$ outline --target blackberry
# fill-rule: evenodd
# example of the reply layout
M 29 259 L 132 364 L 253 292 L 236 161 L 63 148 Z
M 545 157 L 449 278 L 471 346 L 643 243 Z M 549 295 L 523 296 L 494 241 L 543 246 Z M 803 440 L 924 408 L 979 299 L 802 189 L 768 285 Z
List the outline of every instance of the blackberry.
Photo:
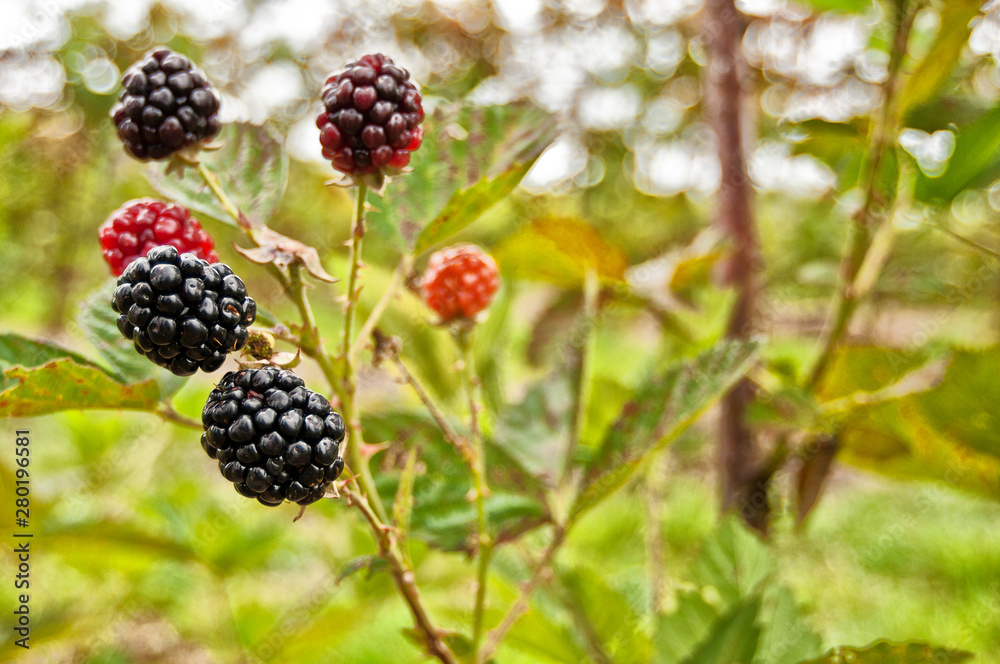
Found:
M 125 338 L 133 341 L 137 351 L 158 365 L 180 376 L 192 375 L 200 368 L 206 372 L 216 371 L 223 364 L 226 354 L 241 349 L 248 340 L 248 328 L 256 318 L 256 303 L 247 294 L 243 281 L 225 264 L 208 262 L 189 253 L 182 254 L 173 246 L 167 245 L 154 248 L 130 264 L 118 280 L 111 306 L 119 315 L 117 322 L 119 330 Z
M 220 97 L 202 71 L 193 65 L 188 58 L 162 46 L 151 51 L 125 71 L 122 80 L 123 89 L 119 101 L 111 111 L 118 133 L 128 152 L 140 160 L 163 159 L 182 149 L 210 139 L 222 129 L 219 114 Z
M 148 198 L 128 202 L 111 214 L 107 220 L 99 229 L 99 237 L 102 248 L 102 254 L 115 276 L 119 276 L 131 262 L 147 254 L 154 246 L 167 245 L 175 246 L 181 253 L 189 253 L 213 263 L 219 261 L 214 241 L 185 207 Z
M 477 246 L 469 244 L 459 244 L 434 253 L 431 257 L 422 279 L 422 290 L 425 301 L 441 318 L 444 323 L 460 318 L 471 319 L 490 304 L 499 286 L 499 273 L 496 263 Z
M 237 492 L 268 506 L 276 506 L 287 500 L 304 506 L 323 498 L 328 485 L 339 477 L 344 467 L 339 448 L 346 437 L 343 418 L 332 409 L 327 399 L 304 386 L 304 381 L 292 372 L 274 367 L 227 372 L 210 394 L 203 410 L 202 420 L 205 431 L 201 438 L 202 447 L 210 457 L 218 461 L 221 474 L 235 485 Z
M 406 70 L 394 64 L 392 59 L 381 54 L 364 55 L 341 72 L 330 75 L 321 91 L 323 107 L 316 121 L 325 158 L 330 159 L 337 170 L 351 175 L 396 174 L 409 163 L 410 153 L 420 147 L 423 134 L 421 123 L 424 117 L 420 94 Z

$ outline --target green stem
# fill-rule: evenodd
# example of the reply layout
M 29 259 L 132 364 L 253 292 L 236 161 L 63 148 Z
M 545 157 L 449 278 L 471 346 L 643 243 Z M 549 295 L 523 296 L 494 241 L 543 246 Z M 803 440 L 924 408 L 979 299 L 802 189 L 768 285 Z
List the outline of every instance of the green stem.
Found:
M 357 475 L 359 483 L 373 510 L 382 522 L 388 522 L 388 515 L 376 488 L 368 462 L 363 453 L 363 432 L 356 401 L 357 386 L 354 365 L 350 357 L 354 315 L 359 295 L 358 283 L 364 226 L 364 219 L 367 191 L 367 186 L 363 181 L 358 185 L 357 202 L 351 232 L 350 264 L 340 362 L 342 371 L 338 387 L 333 388 L 340 398 L 344 418 L 348 431 L 347 461 Z M 330 369 L 323 368 L 332 385 L 338 378 L 330 362 Z M 325 360 L 331 361 L 328 355 Z
M 350 348 L 347 359 L 353 364 L 357 364 L 357 359 L 392 299 L 402 283 L 405 276 L 412 266 L 414 260 L 412 255 L 406 254 L 401 260 L 393 274 L 392 281 L 370 313 Z
M 201 431 L 204 428 L 200 422 L 183 415 L 175 410 L 169 401 L 165 401 L 153 412 L 165 420 L 176 424 Z
M 486 475 L 485 447 L 479 424 L 479 410 L 475 393 L 474 362 L 472 347 L 472 334 L 470 329 L 461 329 L 456 332 L 455 337 L 462 355 L 461 379 L 466 391 L 470 416 L 470 425 L 472 444 L 472 462 L 471 466 L 474 483 L 478 538 L 478 558 L 473 616 L 473 632 L 472 643 L 473 661 L 477 661 L 477 655 L 483 635 L 483 620 L 485 608 L 488 574 L 494 543 L 488 531 L 488 524 L 484 498 L 489 493 Z
M 842 282 L 830 316 L 830 323 L 824 333 L 821 348 L 806 382 L 807 387 L 816 388 L 825 373 L 832 356 L 856 309 L 859 299 L 854 289 L 855 280 L 871 246 L 870 237 L 873 227 L 881 221 L 880 209 L 886 202 L 881 200 L 878 189 L 884 155 L 892 146 L 899 124 L 898 97 L 901 80 L 902 64 L 906 54 L 908 39 L 916 11 L 909 11 L 908 0 L 897 0 L 894 18 L 896 26 L 887 77 L 883 85 L 884 98 L 880 113 L 873 123 L 870 145 L 862 171 L 862 181 L 866 184 L 863 203 L 851 226 L 851 236 L 841 263 Z
M 365 232 L 364 219 L 367 190 L 367 185 L 362 181 L 358 186 L 356 209 L 351 232 L 350 266 L 342 343 L 342 356 L 346 365 L 350 364 L 349 360 L 353 335 L 353 321 L 359 295 L 357 288 L 363 237 Z M 347 377 L 350 381 L 351 371 L 348 365 Z
M 563 464 L 562 483 L 568 478 L 572 470 L 576 448 L 584 430 L 591 399 L 591 390 L 593 367 L 592 359 L 595 342 L 595 330 L 597 323 L 597 310 L 599 290 L 599 282 L 596 272 L 592 269 L 588 269 L 585 277 L 583 310 L 584 338 L 579 350 L 579 375 L 575 401 L 575 413 Z
M 521 592 L 498 626 L 490 631 L 487 642 L 474 661 L 478 663 L 487 662 L 494 653 L 507 633 L 527 610 L 531 596 L 541 583 L 558 550 L 563 543 L 567 534 L 569 523 L 565 526 L 556 525 L 552 539 L 537 563 L 528 582 L 522 586 Z
M 197 166 L 198 173 L 228 214 L 241 229 L 246 229 L 247 225 L 245 221 L 245 217 L 241 214 L 238 208 L 229 197 L 222 187 L 218 177 L 200 161 Z

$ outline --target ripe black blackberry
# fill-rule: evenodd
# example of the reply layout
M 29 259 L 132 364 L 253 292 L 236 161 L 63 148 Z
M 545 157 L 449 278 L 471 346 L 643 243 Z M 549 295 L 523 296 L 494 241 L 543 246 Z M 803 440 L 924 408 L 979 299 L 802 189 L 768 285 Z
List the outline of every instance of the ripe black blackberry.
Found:
M 347 65 L 343 71 L 329 76 L 321 94 L 324 106 L 316 120 L 324 157 L 331 160 L 336 169 L 350 175 L 396 174 L 409 163 L 410 153 L 420 147 L 423 134 L 420 124 L 424 118 L 420 94 L 406 70 L 394 64 L 391 58 L 380 54 L 371 54 Z
M 111 112 L 120 137 L 128 151 L 139 160 L 163 159 L 182 149 L 211 138 L 219 132 L 221 123 L 218 113 L 220 102 L 219 96 L 202 71 L 193 65 L 188 58 L 161 46 L 149 52 L 145 57 L 128 68 L 122 78 L 123 89 L 120 99 Z
M 224 263 L 211 264 L 189 253 L 180 254 L 174 246 L 166 245 L 152 248 L 145 257 L 133 261 L 118 280 L 112 302 L 113 310 L 120 314 L 117 323 L 122 336 L 133 341 L 137 351 L 158 365 L 180 376 L 192 375 L 199 368 L 207 372 L 216 371 L 223 364 L 226 354 L 240 349 L 246 344 L 249 327 L 256 318 L 256 303 L 247 294 L 243 281 Z
M 345 437 L 344 421 L 323 396 L 305 387 L 303 380 L 290 371 L 272 367 L 227 373 L 210 394 L 203 410 L 202 420 L 205 431 L 200 441 L 208 456 L 217 460 L 221 474 L 234 484 L 238 493 L 269 506 L 276 506 L 286 500 L 306 506 L 322 498 L 328 485 L 339 477 L 344 467 L 339 448 Z

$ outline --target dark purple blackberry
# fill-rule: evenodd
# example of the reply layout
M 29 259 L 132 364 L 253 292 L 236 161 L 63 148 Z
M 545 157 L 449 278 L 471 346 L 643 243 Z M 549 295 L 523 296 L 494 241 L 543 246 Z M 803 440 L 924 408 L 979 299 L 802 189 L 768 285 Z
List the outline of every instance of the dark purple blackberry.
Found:
M 218 113 L 220 102 L 219 96 L 202 71 L 186 57 L 163 46 L 148 52 L 145 57 L 128 68 L 122 78 L 123 89 L 120 99 L 111 112 L 120 137 L 128 151 L 139 160 L 167 158 L 177 151 L 213 137 L 220 131 L 221 123 Z
M 137 351 L 158 365 L 180 376 L 192 375 L 200 368 L 206 372 L 216 371 L 223 364 L 226 354 L 241 349 L 247 342 L 248 328 L 256 318 L 256 303 L 247 294 L 243 281 L 225 264 L 208 262 L 189 253 L 180 254 L 174 246 L 166 245 L 152 248 L 145 256 L 130 263 L 118 280 L 111 305 L 118 314 L 118 328 L 125 338 L 133 341 Z
M 285 500 L 307 506 L 322 498 L 328 485 L 339 477 L 344 467 L 339 448 L 345 437 L 344 421 L 323 396 L 305 387 L 303 380 L 290 371 L 272 367 L 227 373 L 210 394 L 203 411 L 202 420 L 205 431 L 200 441 L 207 454 L 218 461 L 221 474 L 234 484 L 237 492 L 269 506 L 279 505 Z
M 348 64 L 344 70 L 329 77 L 321 93 L 323 107 L 316 121 L 325 158 L 330 159 L 336 169 L 348 175 L 396 174 L 409 163 L 410 153 L 420 147 L 423 134 L 421 123 L 424 117 L 420 93 L 409 79 L 409 72 L 393 63 L 392 59 L 381 54 L 363 55 L 358 61 Z

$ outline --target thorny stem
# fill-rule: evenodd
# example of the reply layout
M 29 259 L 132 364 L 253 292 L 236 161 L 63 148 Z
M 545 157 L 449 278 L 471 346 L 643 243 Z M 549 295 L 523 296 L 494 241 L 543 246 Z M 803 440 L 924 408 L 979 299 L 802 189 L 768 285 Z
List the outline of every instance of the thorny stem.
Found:
M 485 505 L 485 498 L 489 491 L 487 484 L 485 460 L 485 447 L 479 424 L 479 410 L 476 397 L 474 361 L 472 349 L 472 335 L 471 330 L 463 328 L 455 331 L 455 338 L 462 355 L 461 379 L 466 391 L 470 416 L 470 427 L 473 453 L 471 466 L 474 484 L 478 537 L 478 558 L 473 618 L 473 630 L 472 643 L 473 661 L 478 661 L 477 656 L 482 636 L 488 574 L 494 543 L 489 533 Z
M 444 664 L 459 664 L 440 636 L 441 632 L 433 623 L 422 604 L 413 573 L 385 525 L 388 520 L 368 465 L 362 454 L 363 441 L 359 416 L 356 409 L 353 364 L 349 357 L 351 321 L 356 304 L 357 288 L 366 188 L 363 183 L 359 188 L 356 214 L 352 230 L 351 269 L 345 320 L 343 370 L 339 370 L 323 342 L 306 291 L 307 284 L 302 280 L 300 264 L 292 263 L 287 276 L 271 263 L 268 267 L 298 310 L 302 321 L 300 345 L 303 352 L 314 359 L 340 401 L 349 435 L 347 450 L 348 461 L 357 478 L 362 494 L 347 490 L 343 492 L 351 497 L 351 502 L 359 507 L 371 525 L 379 545 L 392 567 L 393 577 L 400 592 L 413 614 L 415 622 L 426 638 L 428 651 Z M 252 228 L 225 192 L 216 176 L 200 162 L 197 170 L 210 189 L 247 237 L 258 245 Z M 157 412 L 160 416 L 183 425 L 201 428 L 199 423 L 178 414 L 167 404 Z
M 407 253 L 401 260 L 393 274 L 392 281 L 372 310 L 363 325 L 349 351 L 348 356 L 349 363 L 356 364 L 359 355 L 365 344 L 380 321 L 381 317 L 399 288 L 413 264 L 413 256 Z
M 380 553 L 389 562 L 391 574 L 397 587 L 410 609 L 418 628 L 424 635 L 428 652 L 444 664 L 458 664 L 458 660 L 447 645 L 441 638 L 441 630 L 436 626 L 424 607 L 415 580 L 414 574 L 407 564 L 391 528 L 380 519 L 366 497 L 345 487 L 341 492 L 348 502 L 360 510 L 369 524 L 378 544 Z
M 334 389 L 341 401 L 343 416 L 349 432 L 349 443 L 347 449 L 347 461 L 357 474 L 359 482 L 365 495 L 371 502 L 372 507 L 382 522 L 388 522 L 388 516 L 377 491 L 368 462 L 363 453 L 363 436 L 360 418 L 356 404 L 356 394 L 357 386 L 354 366 L 349 357 L 353 323 L 353 315 L 356 308 L 358 296 L 358 278 L 362 240 L 364 233 L 364 216 L 367 193 L 367 185 L 362 181 L 358 186 L 356 209 L 351 231 L 350 266 L 341 353 L 341 373 L 339 377 L 339 386 L 334 385 Z M 338 382 L 336 372 L 326 374 L 332 385 Z
M 541 583 L 567 533 L 567 527 L 556 525 L 551 541 L 536 564 L 531 577 L 522 587 L 518 598 L 508 611 L 498 626 L 489 632 L 486 643 L 479 654 L 477 662 L 486 662 L 495 652 L 500 643 L 514 625 L 527 610 L 530 599 L 534 592 Z
M 440 408 L 431 398 L 427 392 L 398 356 L 393 355 L 393 362 L 404 379 L 414 390 L 442 432 L 445 438 L 471 466 L 473 462 L 472 451 L 468 444 L 453 428 Z
M 885 205 L 878 190 L 883 158 L 894 140 L 899 120 L 898 96 L 903 62 L 905 58 L 910 31 L 917 11 L 908 8 L 910 4 L 907 0 L 896 0 L 895 13 L 895 32 L 887 76 L 883 85 L 883 105 L 873 124 L 870 145 L 862 172 L 865 184 L 865 192 L 862 207 L 856 214 L 851 229 L 851 237 L 841 262 L 842 282 L 822 342 L 820 351 L 807 380 L 807 387 L 815 388 L 825 374 L 834 351 L 845 331 L 858 303 L 858 295 L 852 286 L 871 246 L 870 237 L 872 227 L 881 222 L 880 208 Z
M 345 383 L 353 382 L 353 372 L 349 361 L 353 331 L 353 321 L 358 299 L 357 285 L 360 266 L 360 257 L 365 229 L 364 218 L 367 193 L 367 186 L 362 180 L 358 185 L 356 209 L 351 231 L 350 250 L 350 263 L 342 345 L 342 355 L 347 371 L 345 378 Z
M 597 310 L 599 290 L 599 282 L 596 272 L 589 268 L 585 276 L 583 310 L 584 338 L 579 350 L 579 376 L 576 394 L 575 413 L 563 463 L 562 482 L 566 480 L 572 470 L 575 453 L 585 426 L 591 398 L 592 368 L 592 360 L 597 322 Z

